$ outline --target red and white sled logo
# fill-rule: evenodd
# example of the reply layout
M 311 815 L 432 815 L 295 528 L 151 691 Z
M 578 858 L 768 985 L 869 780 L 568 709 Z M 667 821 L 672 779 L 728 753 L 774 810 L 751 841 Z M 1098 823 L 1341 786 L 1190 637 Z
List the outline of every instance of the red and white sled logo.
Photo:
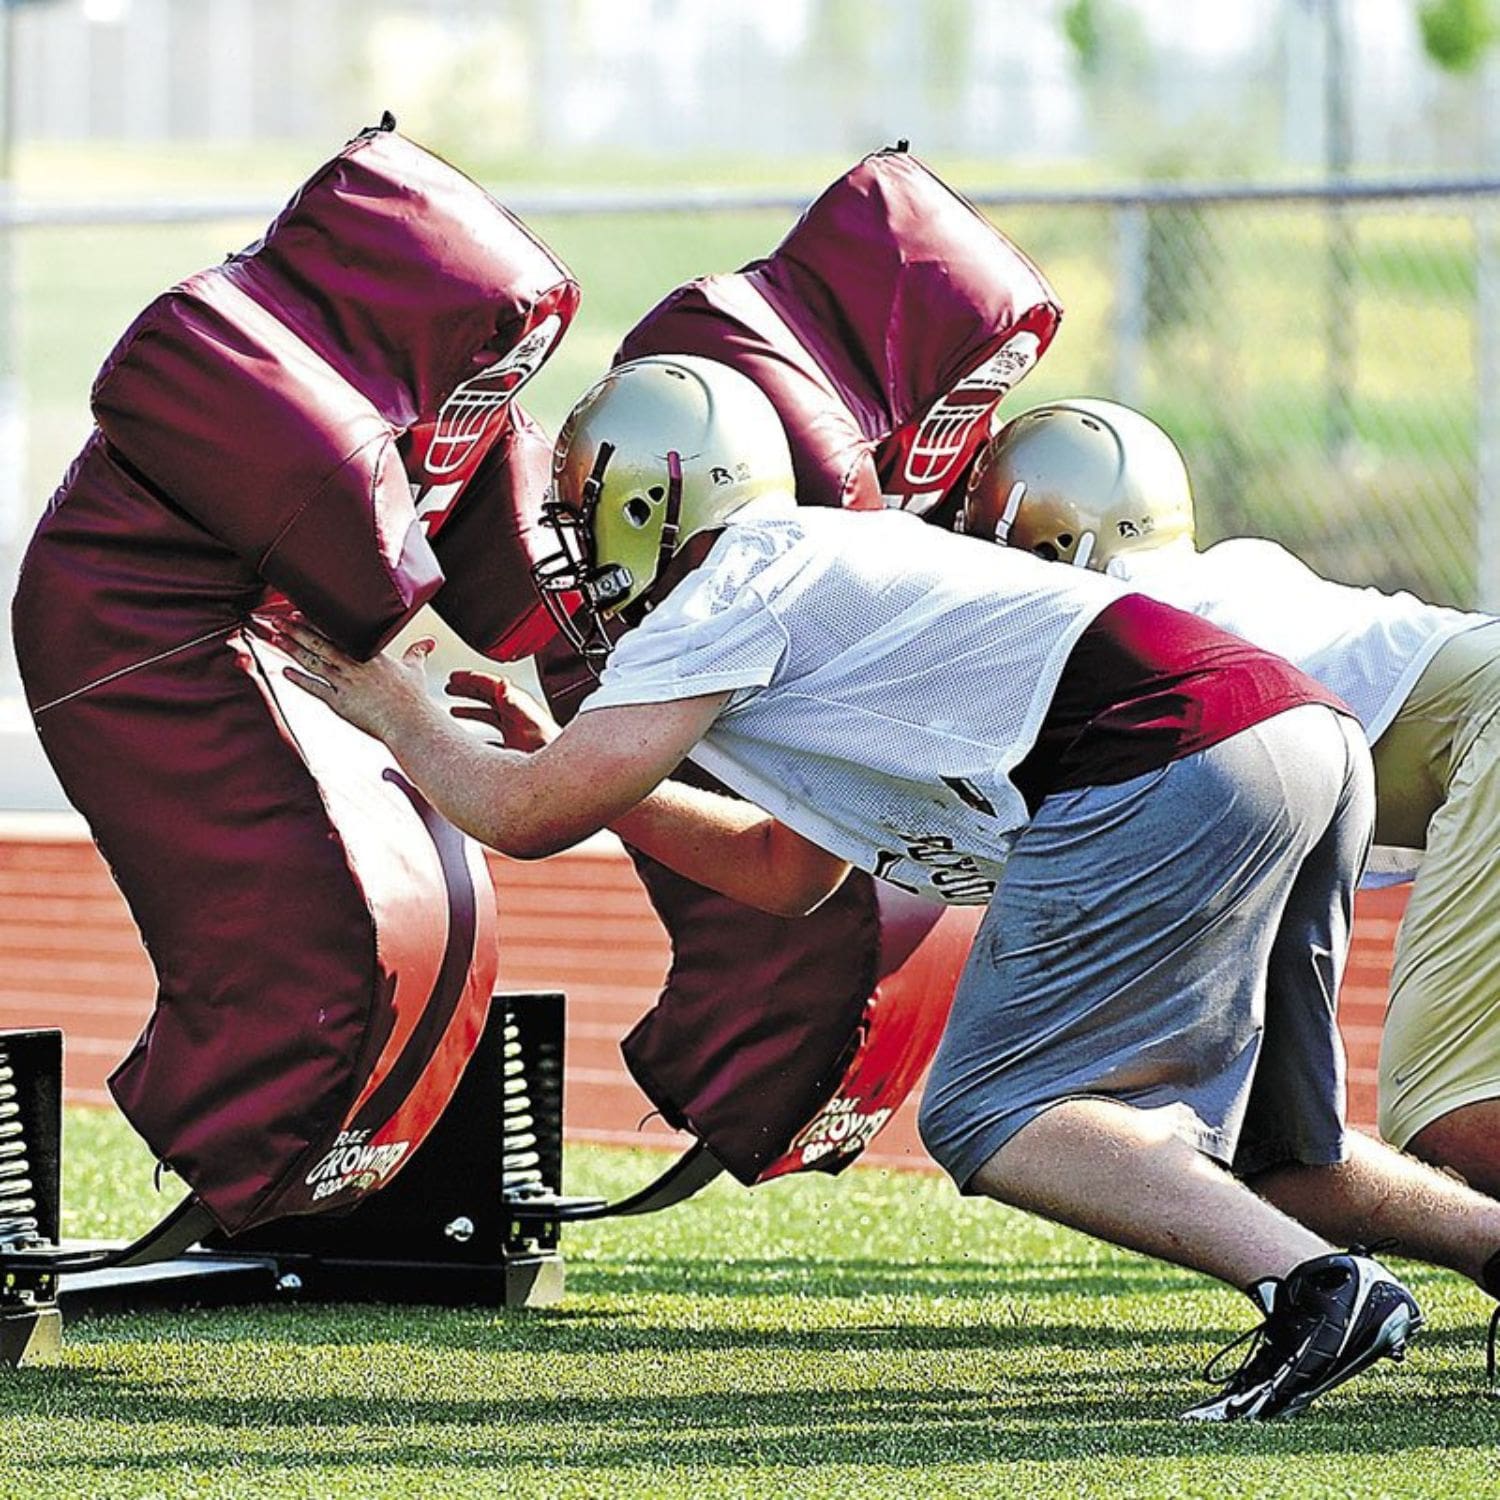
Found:
M 862 1153 L 891 1117 L 893 1111 L 890 1107 L 864 1108 L 865 1100 L 836 1095 L 794 1138 L 788 1154 L 799 1158 L 804 1167 L 836 1154 L 850 1158 Z
M 986 418 L 1000 400 L 1026 375 L 1038 357 L 1041 341 L 1031 332 L 1018 332 L 929 409 L 919 428 L 906 460 L 902 479 L 911 486 L 941 486 L 959 460 L 968 453 L 970 436 L 977 424 Z
M 563 330 L 560 316 L 551 313 L 506 355 L 455 388 L 439 411 L 424 464 L 429 475 L 441 477 L 462 468 L 493 420 L 544 361 Z
M 331 1150 L 313 1167 L 304 1180 L 313 1190 L 310 1200 L 316 1202 L 343 1191 L 368 1191 L 378 1186 L 390 1176 L 410 1150 L 410 1142 L 406 1140 L 376 1144 L 369 1144 L 370 1130 L 355 1130 L 340 1132 Z

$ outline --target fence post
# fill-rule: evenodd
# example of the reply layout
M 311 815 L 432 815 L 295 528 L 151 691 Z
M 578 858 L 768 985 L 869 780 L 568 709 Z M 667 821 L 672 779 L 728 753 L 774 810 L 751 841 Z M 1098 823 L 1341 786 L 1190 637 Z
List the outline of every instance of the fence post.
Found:
M 7 455 L 0 467 L 0 607 L 5 611 L 0 627 L 0 728 L 4 722 L 7 700 L 20 700 L 20 681 L 9 630 L 9 603 L 15 591 L 26 528 L 23 501 L 26 479 L 25 432 L 20 405 L 17 317 L 16 234 L 8 216 L 13 194 L 13 142 L 16 116 L 15 9 L 10 3 L 0 5 L 0 142 L 0 207 L 7 211 L 6 221 L 0 225 L 0 451 Z
M 1478 292 L 1475 419 L 1477 428 L 1475 489 L 1476 525 L 1476 607 L 1492 613 L 1500 613 L 1500 233 L 1494 208 L 1486 205 L 1475 212 Z
M 1116 255 L 1116 289 L 1114 327 L 1113 398 L 1126 405 L 1137 406 L 1140 402 L 1147 331 L 1148 234 L 1147 207 L 1139 201 L 1117 205 L 1114 214 L 1114 232 Z
M 1500 614 L 1500 214 L 1494 196 L 1488 195 L 1473 204 L 1476 267 L 1476 295 L 1475 408 L 1476 430 L 1475 525 L 1476 560 L 1475 603 L 1482 610 Z M 1490 53 L 1484 67 L 1482 103 L 1487 161 L 1500 161 L 1500 65 Z
M 1327 454 L 1341 477 L 1346 473 L 1353 455 L 1354 424 L 1352 395 L 1355 370 L 1354 232 L 1342 190 L 1353 163 L 1353 121 L 1350 106 L 1349 62 L 1342 0 L 1323 0 L 1325 25 L 1325 159 L 1330 191 L 1327 206 L 1328 261 L 1326 270 Z

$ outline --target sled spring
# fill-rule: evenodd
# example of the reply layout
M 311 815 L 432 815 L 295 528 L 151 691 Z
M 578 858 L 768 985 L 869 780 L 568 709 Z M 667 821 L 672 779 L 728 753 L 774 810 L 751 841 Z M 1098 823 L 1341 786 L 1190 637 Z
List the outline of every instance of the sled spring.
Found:
M 0 1039 L 0 1248 L 22 1249 L 41 1245 L 44 1241 L 39 1220 L 31 1165 L 21 1113 L 16 1077 L 8 1046 Z

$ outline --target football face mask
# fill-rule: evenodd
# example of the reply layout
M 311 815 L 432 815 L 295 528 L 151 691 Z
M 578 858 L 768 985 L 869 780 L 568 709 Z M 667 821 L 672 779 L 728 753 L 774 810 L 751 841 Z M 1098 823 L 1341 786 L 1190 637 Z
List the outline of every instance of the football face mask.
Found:
M 672 560 L 693 537 L 719 528 L 729 516 L 762 494 L 794 492 L 791 459 L 784 431 L 774 408 L 755 384 L 727 366 L 693 356 L 648 357 L 617 367 L 586 393 L 567 418 L 554 451 L 552 484 L 542 515 L 557 536 L 560 549 L 534 566 L 533 579 L 561 633 L 592 666 L 603 661 L 634 606 L 649 608 L 648 594 Z

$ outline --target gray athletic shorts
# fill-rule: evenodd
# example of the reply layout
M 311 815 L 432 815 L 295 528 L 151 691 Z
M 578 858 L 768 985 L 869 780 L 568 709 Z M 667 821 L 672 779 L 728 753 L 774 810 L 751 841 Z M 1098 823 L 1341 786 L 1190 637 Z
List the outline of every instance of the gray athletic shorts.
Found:
M 1344 1058 L 1335 1020 L 1336 997 L 1349 937 L 1353 894 L 1372 834 L 1373 784 L 1369 753 L 1356 722 L 1307 704 L 1129 782 L 1048 796 L 1016 844 L 971 950 L 924 1096 L 918 1125 L 929 1152 L 966 1192 L 976 1170 L 1027 1123 L 1060 1101 L 1103 1096 L 1146 1109 L 1167 1109 L 1180 1136 L 1243 1176 L 1283 1163 L 1328 1164 L 1344 1157 Z

